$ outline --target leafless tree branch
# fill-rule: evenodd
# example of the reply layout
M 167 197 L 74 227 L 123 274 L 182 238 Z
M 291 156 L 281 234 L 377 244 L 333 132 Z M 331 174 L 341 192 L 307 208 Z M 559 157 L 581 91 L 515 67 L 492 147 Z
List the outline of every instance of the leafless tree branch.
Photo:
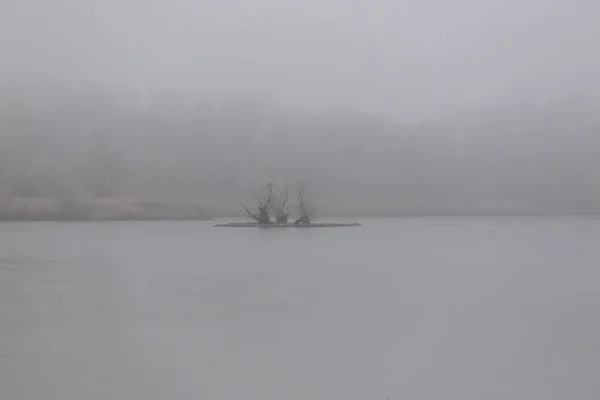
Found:
M 253 192 L 252 194 L 257 204 L 258 213 L 252 213 L 246 205 L 242 203 L 242 207 L 244 208 L 244 214 L 249 218 L 254 220 L 258 223 L 264 225 L 272 223 L 270 216 L 273 208 L 273 203 L 275 194 L 273 188 L 274 182 L 272 181 L 265 186 L 266 194 L 262 197 L 257 195 Z
M 291 205 L 288 204 L 289 198 L 289 193 L 290 185 L 287 180 L 283 189 L 279 188 L 276 190 L 273 205 L 276 223 L 287 223 L 289 218 Z
M 300 214 L 299 218 L 295 222 L 295 224 L 309 224 L 313 218 L 315 213 L 315 209 L 312 205 L 306 194 L 306 187 L 304 182 L 298 182 L 298 199 L 297 201 L 299 214 Z

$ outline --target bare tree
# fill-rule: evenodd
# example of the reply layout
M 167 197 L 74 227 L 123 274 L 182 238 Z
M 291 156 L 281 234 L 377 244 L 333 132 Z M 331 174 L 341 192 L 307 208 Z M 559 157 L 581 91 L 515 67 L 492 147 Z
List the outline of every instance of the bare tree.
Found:
M 289 193 L 290 185 L 288 181 L 286 181 L 285 186 L 277 189 L 273 204 L 273 209 L 275 217 L 276 223 L 281 224 L 286 224 L 291 213 L 290 210 L 292 206 L 289 203 Z
M 274 199 L 276 194 L 273 188 L 274 182 L 272 181 L 266 185 L 265 189 L 265 193 L 262 197 L 257 195 L 253 193 L 253 197 L 257 203 L 257 207 L 258 213 L 253 212 L 243 203 L 241 203 L 244 210 L 244 214 L 249 218 L 254 220 L 258 223 L 262 225 L 267 225 L 272 223 L 270 216 L 273 206 Z
M 315 212 L 315 208 L 311 204 L 306 194 L 306 188 L 304 182 L 298 182 L 298 198 L 297 203 L 300 216 L 293 224 L 310 224 Z

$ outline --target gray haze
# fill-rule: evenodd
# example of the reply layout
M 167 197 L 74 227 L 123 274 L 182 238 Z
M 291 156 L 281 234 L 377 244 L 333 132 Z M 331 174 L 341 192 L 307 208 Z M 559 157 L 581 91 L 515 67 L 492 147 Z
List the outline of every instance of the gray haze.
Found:
M 289 1 L 64 1 L 3 0 L 0 4 L 0 203 L 12 198 L 57 198 L 64 202 L 94 198 L 187 199 L 200 203 L 211 216 L 237 215 L 240 201 L 270 179 L 306 180 L 321 214 L 522 214 L 541 213 L 583 214 L 600 212 L 600 169 L 598 163 L 600 116 L 600 50 L 595 27 L 600 11 L 597 1 L 446 1 L 405 2 Z
M 599 395 L 599 220 L 564 215 L 600 214 L 600 5 L 599 1 L 531 0 L 318 1 L 72 0 L 0 0 L 0 399 L 262 399 L 591 399 Z M 241 218 L 240 201 L 252 205 L 252 194 L 274 178 L 278 183 L 306 181 L 306 194 L 319 219 L 359 220 L 363 227 L 336 229 L 216 229 L 213 222 L 24 223 L 5 220 L 85 220 Z M 369 216 L 423 216 L 427 218 L 373 219 Z
M 597 40 L 600 5 L 595 0 L 494 0 L 483 3 L 477 0 L 380 1 L 306 0 L 197 1 L 185 0 L 127 0 L 119 1 L 61 0 L 50 2 L 38 0 L 3 0 L 0 4 L 0 76 L 6 80 L 64 79 L 71 82 L 92 81 L 125 87 L 143 92 L 166 89 L 215 98 L 241 94 L 265 97 L 288 104 L 312 107 L 340 106 L 387 114 L 400 119 L 417 119 L 451 113 L 458 109 L 520 102 L 546 102 L 576 93 L 597 97 L 600 86 L 596 71 L 600 70 L 600 45 Z

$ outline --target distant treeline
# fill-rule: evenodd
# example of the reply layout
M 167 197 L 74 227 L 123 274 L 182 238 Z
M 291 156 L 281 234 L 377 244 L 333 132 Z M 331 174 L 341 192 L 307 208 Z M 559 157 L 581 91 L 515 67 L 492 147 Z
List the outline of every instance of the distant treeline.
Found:
M 100 88 L 72 89 L 56 86 L 49 88 L 2 88 L 0 102 L 0 201 L 5 209 L 10 199 L 36 198 L 59 199 L 63 204 L 101 199 L 179 200 L 200 203 L 210 215 L 239 215 L 239 200 L 248 199 L 250 189 L 268 180 L 302 179 L 310 183 L 320 214 L 416 215 L 427 214 L 477 214 L 600 213 L 600 108 L 585 104 L 552 105 L 543 108 L 509 109 L 466 113 L 451 119 L 415 125 L 396 124 L 379 117 L 352 112 L 295 112 L 248 99 L 217 103 L 190 100 L 173 94 L 146 98 L 121 96 Z
M 0 210 L 0 221 L 127 221 L 131 220 L 138 221 L 167 220 L 203 220 L 208 218 L 202 207 L 198 204 L 185 201 L 154 201 L 122 198 L 118 199 L 103 198 L 99 199 L 35 198 L 13 198 L 5 199 Z

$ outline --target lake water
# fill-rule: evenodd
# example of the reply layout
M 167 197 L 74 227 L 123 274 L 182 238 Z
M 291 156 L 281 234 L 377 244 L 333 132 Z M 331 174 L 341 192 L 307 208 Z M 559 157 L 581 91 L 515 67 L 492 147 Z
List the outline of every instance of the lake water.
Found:
M 208 399 L 213 400 L 496 399 L 596 399 L 600 394 L 600 219 L 454 219 L 368 219 L 358 228 L 260 230 L 249 228 L 213 228 L 213 222 L 67 223 L 0 223 L 0 400 Z

